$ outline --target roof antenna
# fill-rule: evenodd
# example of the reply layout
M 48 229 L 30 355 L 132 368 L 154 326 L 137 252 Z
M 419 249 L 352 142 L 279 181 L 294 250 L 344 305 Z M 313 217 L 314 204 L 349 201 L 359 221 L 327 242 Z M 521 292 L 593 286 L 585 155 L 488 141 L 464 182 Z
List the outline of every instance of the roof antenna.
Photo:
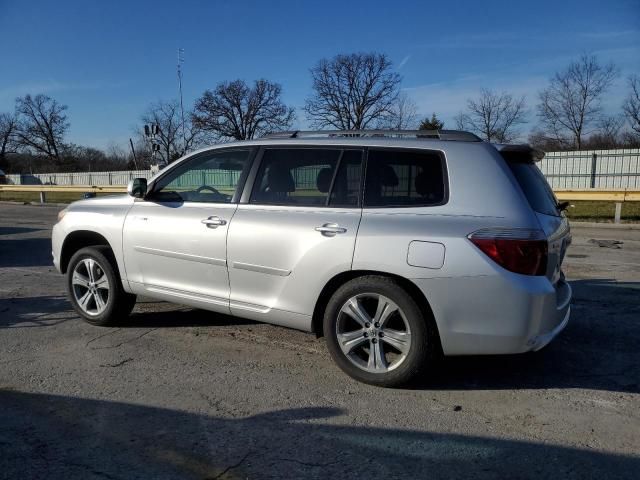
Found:
M 181 116 L 181 125 L 183 141 L 183 150 L 182 155 L 186 154 L 187 146 L 185 131 L 184 109 L 183 106 L 182 80 L 182 67 L 181 67 L 184 62 L 184 49 L 179 47 L 178 51 L 177 66 L 177 72 L 179 87 L 180 104 Z

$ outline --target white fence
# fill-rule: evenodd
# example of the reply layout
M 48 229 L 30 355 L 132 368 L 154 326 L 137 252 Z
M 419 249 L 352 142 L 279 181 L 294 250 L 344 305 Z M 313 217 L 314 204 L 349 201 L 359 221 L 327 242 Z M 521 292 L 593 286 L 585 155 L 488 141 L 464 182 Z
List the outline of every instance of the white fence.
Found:
M 618 150 L 596 150 L 582 151 L 548 152 L 538 165 L 547 178 L 553 189 L 586 189 L 590 188 L 611 189 L 621 188 L 640 189 L 640 149 L 622 149 Z M 132 179 L 138 177 L 151 178 L 158 170 L 150 170 L 101 172 L 55 173 L 19 175 L 6 175 L 15 184 L 95 185 L 125 185 Z M 229 174 L 229 181 L 233 176 Z
M 50 173 L 14 175 L 12 174 L 6 176 L 14 184 L 32 185 L 37 184 L 66 185 L 127 185 L 131 179 L 142 177 L 149 179 L 159 170 L 152 170 L 97 172 Z
M 617 189 L 621 188 L 640 189 L 640 149 L 621 149 L 617 150 L 598 150 L 580 151 L 548 152 L 542 161 L 538 164 L 553 189 L 583 189 L 587 188 L 606 189 Z

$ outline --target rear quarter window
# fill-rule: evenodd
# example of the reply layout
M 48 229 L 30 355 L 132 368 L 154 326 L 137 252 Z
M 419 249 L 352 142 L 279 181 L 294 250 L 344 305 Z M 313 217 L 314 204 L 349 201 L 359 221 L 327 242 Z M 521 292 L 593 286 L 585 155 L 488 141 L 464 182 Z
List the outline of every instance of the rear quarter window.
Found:
M 529 163 L 507 162 L 530 205 L 533 210 L 539 213 L 556 216 L 560 215 L 557 205 L 557 201 L 551 189 L 542 173 L 535 164 Z
M 379 149 L 370 149 L 368 154 L 365 187 L 364 207 L 395 207 L 428 206 L 441 205 L 446 202 L 446 189 L 444 157 L 438 152 L 417 150 L 413 151 L 405 150 Z

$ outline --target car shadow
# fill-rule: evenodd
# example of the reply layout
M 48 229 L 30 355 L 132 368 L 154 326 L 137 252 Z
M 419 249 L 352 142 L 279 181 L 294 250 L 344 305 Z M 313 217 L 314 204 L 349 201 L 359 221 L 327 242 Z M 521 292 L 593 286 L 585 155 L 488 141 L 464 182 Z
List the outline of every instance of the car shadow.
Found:
M 63 296 L 37 296 L 35 297 L 22 297 L 0 298 L 0 329 L 13 328 L 30 328 L 53 327 L 63 322 L 77 318 L 77 315 L 73 312 L 67 299 Z
M 0 226 L 0 236 L 7 235 L 30 233 L 43 230 L 42 228 L 14 227 Z
M 223 415 L 214 416 L 141 404 L 138 398 L 135 403 L 107 401 L 5 390 L 0 390 L 0 471 L 8 478 L 185 478 L 202 479 L 225 478 L 360 478 L 367 472 L 374 472 L 382 478 L 633 478 L 640 466 L 640 458 L 584 448 L 567 447 L 553 444 L 469 435 L 351 425 L 342 418 L 349 411 L 321 407 L 293 408 L 236 418 L 224 414 L 223 403 L 216 408 Z
M 149 302 L 138 302 L 135 309 L 130 316 L 119 323 L 119 326 L 123 328 L 161 328 L 180 327 L 217 326 L 244 325 L 251 325 L 259 323 L 254 321 L 210 311 L 197 309 L 193 309 L 186 307 L 180 309 L 165 303 L 151 301 Z M 171 310 L 151 311 L 146 311 L 147 308 L 154 308 L 160 306 L 170 306 Z
M 53 266 L 51 251 L 51 238 L 38 238 L 8 239 L 0 237 L 0 268 L 5 267 L 25 267 L 48 266 Z
M 185 307 L 180 307 L 167 303 L 144 299 L 136 304 L 134 311 L 128 316 L 117 322 L 119 328 L 159 328 L 211 326 L 252 325 L 258 323 L 253 321 L 213 312 Z M 73 309 L 69 301 L 65 296 L 37 296 L 29 297 L 0 298 L 0 328 L 18 328 L 51 327 L 68 320 L 82 321 Z
M 423 390 L 543 389 L 552 388 L 579 388 L 619 392 L 640 393 L 640 348 L 640 306 L 637 300 L 640 292 L 640 282 L 617 282 L 605 279 L 590 279 L 570 282 L 575 292 L 571 319 L 566 329 L 549 345 L 539 352 L 517 355 L 497 356 L 448 357 L 441 360 L 434 370 L 408 388 Z M 178 307 L 165 303 L 141 299 L 131 316 L 121 321 L 119 326 L 123 328 L 161 328 L 235 326 L 252 325 L 257 322 L 202 310 Z M 52 327 L 67 320 L 80 321 L 67 300 L 59 296 L 0 299 L 0 328 L 21 327 Z

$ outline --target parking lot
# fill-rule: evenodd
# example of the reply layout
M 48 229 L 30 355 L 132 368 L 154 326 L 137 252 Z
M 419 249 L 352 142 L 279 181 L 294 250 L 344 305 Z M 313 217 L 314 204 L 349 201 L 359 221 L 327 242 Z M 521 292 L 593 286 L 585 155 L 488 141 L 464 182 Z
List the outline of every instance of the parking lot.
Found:
M 50 232 L 59 207 L 15 205 L 0 203 L 0 478 L 357 478 L 374 475 L 383 478 L 636 478 L 640 463 L 640 229 L 576 227 L 564 269 L 574 289 L 573 313 L 568 327 L 551 345 L 539 352 L 520 356 L 451 358 L 443 360 L 434 375 L 409 389 L 383 389 L 357 383 L 341 372 L 330 359 L 322 340 L 301 332 L 142 299 L 127 324 L 112 329 L 93 327 L 79 320 L 64 296 L 64 280 L 51 265 Z M 619 240 L 623 244 L 599 243 L 594 240 Z

